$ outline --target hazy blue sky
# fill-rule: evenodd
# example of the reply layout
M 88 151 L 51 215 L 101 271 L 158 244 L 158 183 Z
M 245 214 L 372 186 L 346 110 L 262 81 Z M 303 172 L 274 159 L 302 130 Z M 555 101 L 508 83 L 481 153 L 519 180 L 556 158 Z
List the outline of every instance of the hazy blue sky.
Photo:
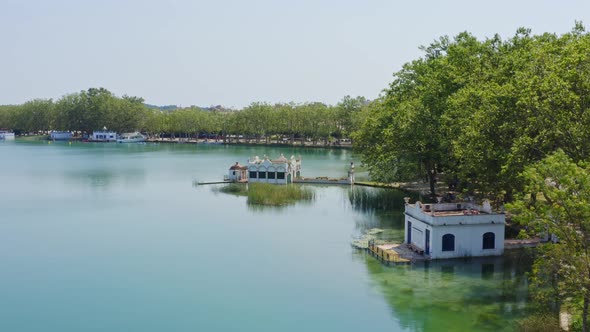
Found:
M 504 38 L 510 38 L 521 25 L 532 29 L 533 33 L 552 32 L 560 34 L 571 30 L 578 19 L 590 27 L 590 0 L 535 1 L 503 0 L 489 1 L 461 0 L 449 1 L 307 0 L 275 1 L 268 0 L 230 1 L 78 0 L 0 0 L 0 104 L 21 103 L 34 98 L 55 98 L 92 87 L 104 87 L 118 95 L 126 94 L 144 97 L 147 103 L 208 106 L 214 104 L 241 107 L 255 101 L 280 102 L 320 101 L 333 104 L 346 95 L 360 95 L 373 99 L 391 82 L 391 75 L 405 63 L 420 56 L 418 48 L 443 35 L 453 36 L 466 29 L 482 39 L 498 33 Z

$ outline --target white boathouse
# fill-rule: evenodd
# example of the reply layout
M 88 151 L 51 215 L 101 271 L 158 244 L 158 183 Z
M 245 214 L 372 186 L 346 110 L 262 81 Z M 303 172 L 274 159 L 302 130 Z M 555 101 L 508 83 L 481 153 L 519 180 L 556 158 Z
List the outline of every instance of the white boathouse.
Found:
M 410 199 L 406 198 L 405 211 L 405 233 L 404 241 L 415 250 L 422 252 L 431 259 L 442 259 L 463 257 L 492 256 L 502 255 L 504 251 L 505 217 L 504 213 L 493 213 L 489 200 L 485 200 L 481 206 L 470 202 L 425 204 L 418 201 L 413 204 L 408 204 Z
M 290 159 L 285 158 L 281 153 L 281 156 L 274 160 L 270 160 L 266 155 L 262 160 L 257 156 L 248 160 L 248 183 L 262 183 L 285 184 L 293 183 L 293 181 L 296 177 L 300 177 L 301 167 L 301 158 L 296 159 L 293 155 Z
M 229 173 L 227 179 L 228 180 L 232 182 L 238 182 L 247 181 L 248 177 L 248 166 L 243 166 L 237 162 L 229 168 Z
M 98 142 L 115 142 L 117 139 L 117 133 L 113 131 L 103 130 L 101 131 L 94 131 L 91 136 L 90 140 Z

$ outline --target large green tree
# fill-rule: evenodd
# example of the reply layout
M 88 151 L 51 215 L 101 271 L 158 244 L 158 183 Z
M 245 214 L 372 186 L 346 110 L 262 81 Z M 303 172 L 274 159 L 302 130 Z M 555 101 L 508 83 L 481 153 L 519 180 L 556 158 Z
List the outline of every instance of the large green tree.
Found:
M 515 193 L 522 191 L 523 185 L 522 171 L 526 166 L 539 160 L 556 149 L 562 149 L 577 162 L 590 157 L 590 145 L 586 144 L 590 138 L 590 113 L 588 107 L 590 103 L 590 36 L 584 32 L 583 27 L 578 24 L 572 32 L 559 36 L 552 34 L 531 36 L 530 30 L 519 29 L 514 37 L 504 42 L 497 37 L 484 42 L 474 61 L 476 65 L 464 67 L 466 71 L 479 74 L 468 76 L 468 83 L 449 98 L 449 108 L 443 117 L 452 142 L 451 147 L 453 157 L 457 161 L 455 170 L 466 185 L 477 191 L 509 201 Z
M 337 129 L 342 132 L 342 136 L 349 137 L 356 131 L 360 128 L 361 123 L 358 121 L 359 115 L 364 107 L 370 102 L 364 97 L 360 96 L 354 97 L 347 95 L 336 105 L 338 125 Z
M 389 181 L 411 180 L 421 177 L 429 180 L 432 192 L 439 173 L 443 171 L 447 179 L 459 184 L 459 189 L 507 202 L 524 189 L 524 180 L 521 175 L 525 167 L 541 159 L 547 154 L 560 149 L 576 161 L 590 158 L 590 69 L 590 36 L 580 23 L 571 32 L 560 36 L 553 34 L 531 35 L 530 30 L 520 28 L 514 37 L 504 41 L 498 36 L 480 41 L 468 33 L 462 33 L 451 39 L 444 37 L 424 49 L 424 56 L 403 66 L 383 95 L 361 112 L 363 124 L 354 136 L 358 148 L 374 179 Z
M 526 183 L 525 190 L 529 195 L 507 206 L 514 215 L 514 219 L 528 228 L 532 235 L 541 233 L 552 234 L 558 238 L 558 243 L 546 243 L 535 265 L 533 280 L 544 299 L 550 298 L 552 303 L 559 305 L 565 303 L 574 308 L 579 307 L 582 319 L 582 331 L 589 332 L 588 315 L 590 303 L 590 167 L 584 163 L 575 163 L 562 149 L 557 152 L 526 168 L 523 174 Z
M 381 181 L 426 179 L 429 183 L 431 195 L 435 195 L 435 186 L 439 172 L 445 169 L 445 165 L 449 160 L 448 141 L 441 120 L 447 108 L 448 97 L 458 89 L 458 85 L 450 74 L 446 56 L 449 45 L 449 38 L 442 38 L 425 49 L 426 55 L 422 58 L 404 65 L 403 69 L 394 75 L 394 80 L 381 98 L 372 103 L 365 114 L 365 122 L 359 131 L 354 135 L 357 149 L 362 152 L 362 161 L 368 165 L 373 178 Z

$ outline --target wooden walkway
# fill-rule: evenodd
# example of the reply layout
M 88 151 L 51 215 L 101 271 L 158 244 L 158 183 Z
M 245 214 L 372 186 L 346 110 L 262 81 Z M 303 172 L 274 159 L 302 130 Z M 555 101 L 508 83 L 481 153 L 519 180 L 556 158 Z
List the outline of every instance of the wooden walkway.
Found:
M 193 185 L 205 185 L 220 184 L 224 184 L 233 183 L 230 181 L 198 181 L 194 180 L 193 183 Z
M 320 177 L 316 178 L 295 178 L 292 183 L 309 184 L 327 184 L 346 185 L 350 185 L 350 181 L 347 179 L 337 179 L 325 177 Z
M 505 250 L 515 249 L 526 248 L 530 248 L 538 246 L 541 242 L 541 238 L 534 238 L 532 239 L 506 239 L 504 242 L 504 246 Z
M 375 245 L 374 241 L 370 241 L 369 244 L 368 250 L 372 255 L 386 263 L 409 263 L 417 261 L 423 261 L 428 258 L 413 251 L 404 244 L 389 244 Z

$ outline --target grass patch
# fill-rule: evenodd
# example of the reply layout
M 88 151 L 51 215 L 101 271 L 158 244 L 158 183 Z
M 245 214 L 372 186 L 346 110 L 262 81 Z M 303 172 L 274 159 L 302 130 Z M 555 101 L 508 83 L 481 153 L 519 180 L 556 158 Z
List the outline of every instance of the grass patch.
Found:
M 237 196 L 244 196 L 248 197 L 247 204 L 257 206 L 283 206 L 293 204 L 300 201 L 305 201 L 310 202 L 315 198 L 315 194 L 311 189 L 297 185 L 280 185 L 260 183 L 243 184 L 233 183 L 213 188 L 214 193 L 220 192 Z
M 248 204 L 272 206 L 279 206 L 293 204 L 299 201 L 312 201 L 315 197 L 314 193 L 311 189 L 295 185 L 279 185 L 260 183 L 253 183 L 248 185 L 247 195 L 248 197 Z
M 231 183 L 230 184 L 219 187 L 214 188 L 214 191 L 229 194 L 233 194 L 239 196 L 247 196 L 248 194 L 248 189 L 246 185 L 245 184 Z
M 417 195 L 407 193 L 403 191 L 394 189 L 386 189 L 363 187 L 352 187 L 349 191 L 349 200 L 353 208 L 362 212 L 381 211 L 403 210 L 405 205 L 404 197 L 409 196 L 412 200 L 416 200 Z

